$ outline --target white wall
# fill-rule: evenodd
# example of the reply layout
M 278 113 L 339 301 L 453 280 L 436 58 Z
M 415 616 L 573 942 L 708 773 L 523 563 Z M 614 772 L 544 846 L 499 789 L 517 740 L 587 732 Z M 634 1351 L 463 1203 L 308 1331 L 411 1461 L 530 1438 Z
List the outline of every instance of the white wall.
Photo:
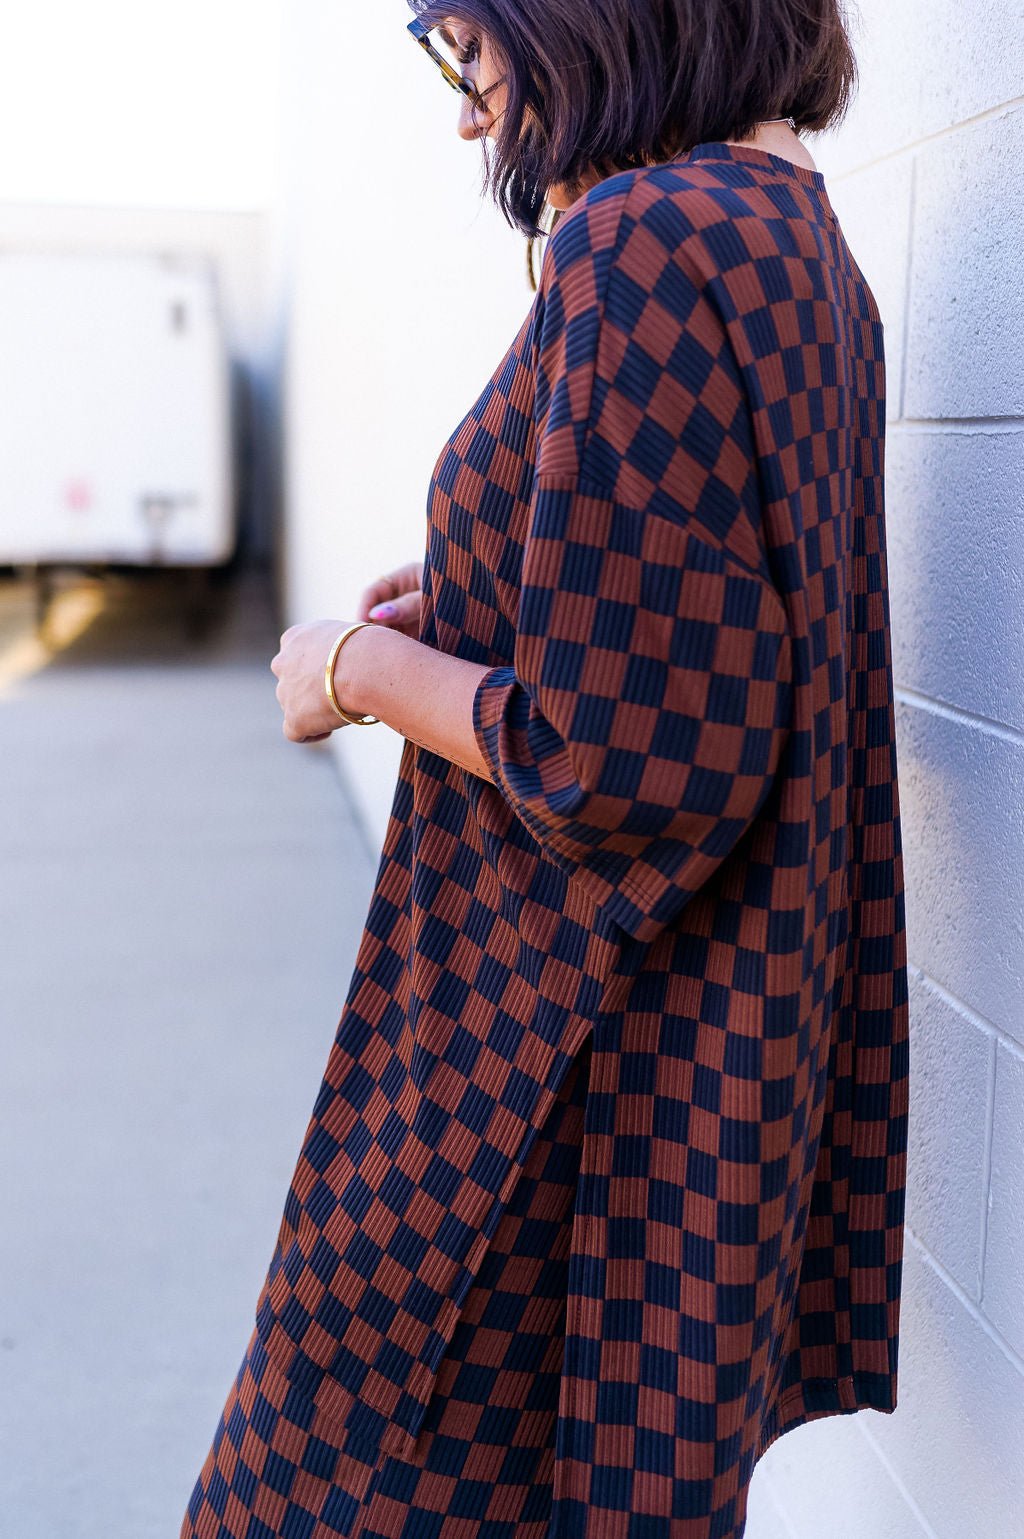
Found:
M 280 278 L 282 307 L 289 318 L 286 379 L 286 524 L 281 573 L 285 625 L 321 618 L 352 619 L 362 589 L 382 572 L 424 555 L 429 477 L 443 444 L 485 384 L 522 322 L 533 296 L 527 286 L 524 241 L 480 195 L 481 149 L 456 137 L 459 100 L 405 29 L 413 14 L 402 1 L 360 9 L 357 33 L 347 6 L 332 0 L 293 0 L 286 11 L 283 246 Z M 385 724 L 341 730 L 331 738 L 380 848 L 403 740 Z
M 764 1525 L 750 1539 L 974 1539 L 1019 1533 L 1024 1473 L 1024 837 L 1024 181 L 1024 4 L 1017 0 L 861 0 L 858 50 L 863 79 L 857 109 L 831 142 L 813 145 L 850 244 L 877 295 L 886 325 L 889 401 L 887 515 L 911 983 L 911 1113 L 899 1400 L 895 1413 L 825 1419 L 784 1437 L 766 1454 L 752 1489 Z

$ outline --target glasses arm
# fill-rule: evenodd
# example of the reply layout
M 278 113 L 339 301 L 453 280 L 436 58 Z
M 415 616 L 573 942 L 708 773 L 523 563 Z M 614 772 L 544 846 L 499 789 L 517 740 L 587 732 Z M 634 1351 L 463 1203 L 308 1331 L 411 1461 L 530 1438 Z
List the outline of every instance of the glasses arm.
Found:
M 417 18 L 407 24 L 407 30 L 435 62 L 452 88 L 476 101 L 481 100 L 475 86 L 461 75 L 454 68 L 432 44 L 429 37 L 429 30 L 424 22 Z

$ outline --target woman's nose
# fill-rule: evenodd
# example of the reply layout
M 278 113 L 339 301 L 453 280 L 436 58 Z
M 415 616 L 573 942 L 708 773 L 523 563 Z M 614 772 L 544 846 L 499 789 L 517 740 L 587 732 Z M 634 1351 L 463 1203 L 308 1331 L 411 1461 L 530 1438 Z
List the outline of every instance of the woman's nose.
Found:
M 475 140 L 488 134 L 492 125 L 493 117 L 481 100 L 466 93 L 462 93 L 458 125 L 458 133 L 461 138 L 467 141 Z

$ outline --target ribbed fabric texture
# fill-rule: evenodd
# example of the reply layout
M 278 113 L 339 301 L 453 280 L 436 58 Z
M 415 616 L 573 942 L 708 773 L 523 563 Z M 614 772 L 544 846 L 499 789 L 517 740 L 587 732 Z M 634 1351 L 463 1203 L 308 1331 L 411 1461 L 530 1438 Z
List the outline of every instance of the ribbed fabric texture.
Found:
M 904 904 L 882 479 L 885 408 L 883 335 L 876 305 L 843 239 L 820 176 L 758 151 L 712 143 L 665 165 L 613 175 L 573 205 L 547 244 L 539 293 L 506 355 L 439 455 L 429 487 L 421 641 L 485 666 L 472 717 L 489 781 L 407 742 L 365 931 L 259 1303 L 242 1382 L 272 1382 L 271 1406 L 330 1445 L 353 1498 L 343 1512 L 321 1492 L 293 1498 L 301 1450 L 267 1474 L 267 1436 L 247 1438 L 248 1402 L 226 1407 L 230 1454 L 208 1460 L 182 1533 L 188 1539 L 409 1539 L 741 1539 L 753 1464 L 778 1435 L 817 1416 L 896 1406 L 908 1098 L 908 1025 Z

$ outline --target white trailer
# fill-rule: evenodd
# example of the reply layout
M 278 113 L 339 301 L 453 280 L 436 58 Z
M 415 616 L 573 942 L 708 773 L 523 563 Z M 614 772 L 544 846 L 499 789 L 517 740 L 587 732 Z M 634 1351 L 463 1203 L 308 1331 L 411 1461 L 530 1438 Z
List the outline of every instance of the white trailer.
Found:
M 213 264 L 204 258 L 0 249 L 0 563 L 33 568 L 41 582 L 41 611 L 47 572 L 62 564 L 215 567 L 230 559 L 236 544 L 231 377 Z

